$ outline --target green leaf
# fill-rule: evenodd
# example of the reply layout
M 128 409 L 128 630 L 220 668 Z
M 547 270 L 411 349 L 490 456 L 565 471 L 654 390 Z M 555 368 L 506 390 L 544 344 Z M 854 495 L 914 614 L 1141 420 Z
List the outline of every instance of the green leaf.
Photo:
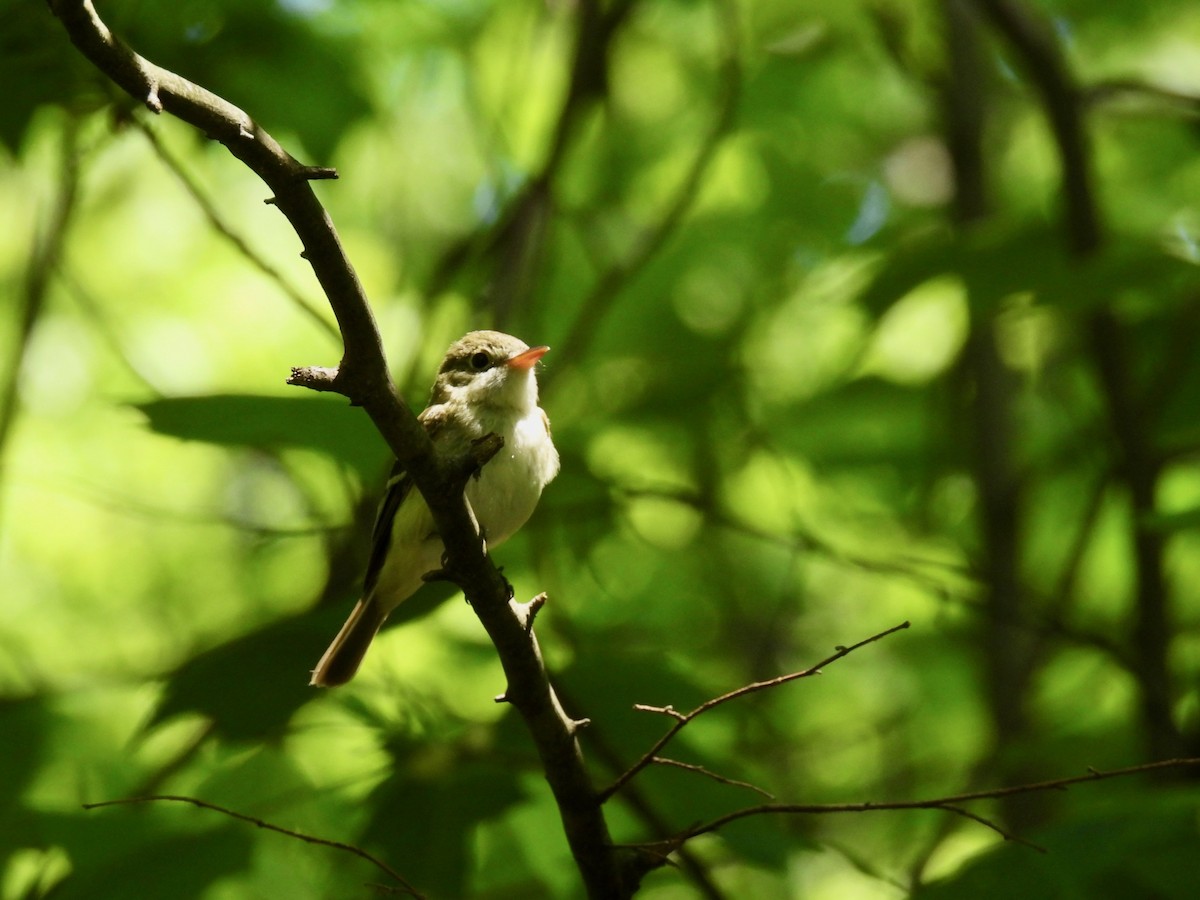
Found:
M 315 396 L 283 397 L 225 394 L 162 399 L 135 405 L 146 416 L 153 431 L 187 440 L 201 441 L 221 445 L 266 449 L 303 448 L 323 453 L 347 465 L 369 480 L 377 479 L 385 466 L 390 451 L 364 412 L 348 405 L 345 400 Z
M 330 639 L 335 635 L 347 610 L 323 609 L 317 612 L 281 621 L 203 652 L 182 665 L 168 680 L 164 696 L 150 724 L 161 722 L 179 713 L 194 712 L 210 717 L 219 733 L 234 740 L 263 740 L 281 737 L 294 711 L 318 693 L 308 685 L 309 673 Z

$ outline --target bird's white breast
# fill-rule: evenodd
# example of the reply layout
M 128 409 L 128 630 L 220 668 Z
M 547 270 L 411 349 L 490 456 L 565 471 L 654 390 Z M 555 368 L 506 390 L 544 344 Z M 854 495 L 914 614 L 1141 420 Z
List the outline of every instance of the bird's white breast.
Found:
M 510 427 L 497 430 L 504 439 L 504 446 L 483 468 L 479 477 L 470 480 L 465 493 L 490 548 L 497 546 L 518 530 L 532 514 L 543 488 L 557 473 L 559 465 L 558 455 L 550 440 L 544 414 L 536 405 Z

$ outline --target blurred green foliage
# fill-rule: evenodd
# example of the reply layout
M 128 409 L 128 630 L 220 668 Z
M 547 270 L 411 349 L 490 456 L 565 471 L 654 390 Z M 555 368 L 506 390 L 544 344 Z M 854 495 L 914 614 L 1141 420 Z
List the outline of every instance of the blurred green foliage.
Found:
M 552 347 L 541 381 L 565 467 L 526 529 L 496 553 L 519 597 L 549 591 L 539 639 L 570 713 L 592 719 L 581 740 L 599 785 L 636 759 L 670 723 L 634 703 L 688 708 L 742 684 L 796 670 L 905 619 L 913 626 L 802 681 L 731 702 L 691 725 L 664 753 L 799 804 L 921 799 L 1200 752 L 1200 285 L 1199 8 L 1182 0 L 1043 0 L 1008 7 L 1049 26 L 1077 85 L 1092 148 L 1091 179 L 1105 241 L 1085 259 L 1073 253 L 1061 210 L 1062 167 L 1028 60 L 971 2 L 404 0 L 196 0 L 175 4 L 112 1 L 99 11 L 135 49 L 243 107 L 305 162 L 337 165 L 341 180 L 317 184 L 373 302 L 404 397 L 419 409 L 445 346 L 471 327 L 498 327 Z M 295 239 L 250 172 L 182 124 L 135 109 L 77 55 L 44 4 L 0 0 L 0 209 L 0 401 L 0 897 L 367 897 L 386 876 L 360 859 L 177 803 L 83 811 L 80 804 L 160 792 L 194 796 L 283 827 L 367 848 L 433 897 L 577 897 L 578 880 L 522 724 L 491 699 L 504 689 L 499 666 L 468 606 L 434 586 L 403 607 L 351 687 L 315 693 L 306 675 L 355 596 L 388 454 L 360 411 L 283 386 L 291 365 L 334 365 L 341 348 L 298 302 L 326 311 Z M 1192 897 L 1200 887 L 1200 802 L 1193 770 L 971 806 L 1049 853 L 1041 855 L 964 818 L 930 811 L 750 818 L 689 844 L 690 859 L 649 876 L 640 897 Z M 651 841 L 763 798 L 682 768 L 653 767 L 607 806 L 615 841 Z M 967 108 L 982 116 L 982 208 L 966 216 L 954 135 Z

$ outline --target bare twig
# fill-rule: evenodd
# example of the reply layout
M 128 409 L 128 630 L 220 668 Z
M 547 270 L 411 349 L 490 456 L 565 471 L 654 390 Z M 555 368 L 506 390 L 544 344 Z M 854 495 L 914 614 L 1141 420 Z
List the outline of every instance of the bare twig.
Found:
M 726 777 L 712 771 L 702 766 L 668 758 L 655 756 L 651 760 L 652 764 L 678 768 L 705 776 L 719 783 L 748 789 L 771 800 L 776 799 L 771 793 L 751 783 Z
M 714 878 L 711 869 L 713 862 L 685 846 L 678 849 L 675 860 L 661 860 L 657 865 L 670 864 L 677 865 L 684 876 L 690 880 L 697 896 L 712 900 L 725 900 L 726 894 Z M 656 805 L 636 783 L 628 783 L 616 798 L 651 834 L 662 835 L 673 833 L 674 827 Z M 617 773 L 624 769 L 625 763 L 618 752 L 605 737 L 604 724 L 587 729 L 585 740 L 589 753 L 612 772 Z M 654 863 L 652 855 L 646 862 Z
M 349 853 L 367 861 L 394 879 L 407 895 L 417 898 L 425 897 L 401 875 L 385 862 L 364 849 L 348 843 L 322 838 L 279 826 L 258 818 L 251 816 L 196 798 L 179 795 L 161 794 L 82 804 L 85 811 L 112 806 L 160 802 L 179 802 L 214 811 L 238 820 L 250 823 L 259 828 L 271 831 L 312 844 L 323 846 Z
M 941 810 L 965 817 L 989 828 L 1008 840 L 1024 844 L 1044 852 L 1041 848 L 1009 832 L 993 821 L 962 808 L 962 804 L 978 800 L 1002 798 L 1051 791 L 1063 791 L 1074 785 L 1181 767 L 1200 767 L 1200 757 L 1164 760 L 1104 771 L 1088 767 L 1088 774 L 1040 782 L 971 792 L 926 800 L 837 804 L 767 804 L 741 809 L 688 828 L 669 840 L 642 845 L 647 849 L 670 852 L 691 838 L 716 831 L 737 820 L 760 815 L 774 815 L 858 813 L 886 811 L 933 809 Z
M 645 768 L 653 763 L 661 750 L 688 724 L 697 717 L 725 703 L 753 693 L 782 685 L 789 682 L 819 674 L 823 668 L 841 659 L 862 647 L 910 627 L 910 623 L 906 621 L 849 646 L 837 648 L 836 652 L 810 667 L 803 670 L 774 678 L 752 683 L 709 700 L 687 713 L 681 713 L 670 706 L 658 707 L 637 704 L 634 708 L 638 710 L 659 713 L 675 719 L 675 724 L 640 758 L 599 795 L 602 801 L 608 799 Z

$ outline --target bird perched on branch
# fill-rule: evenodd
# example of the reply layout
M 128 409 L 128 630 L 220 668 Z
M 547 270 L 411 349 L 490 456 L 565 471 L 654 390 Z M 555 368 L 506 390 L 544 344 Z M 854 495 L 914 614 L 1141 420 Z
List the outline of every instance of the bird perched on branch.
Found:
M 454 457 L 468 454 L 474 442 L 493 433 L 503 438 L 503 447 L 467 484 L 465 495 L 489 548 L 499 546 L 529 519 L 546 484 L 559 472 L 559 457 L 551 439 L 548 417 L 539 406 L 535 366 L 549 347 L 530 347 L 514 336 L 494 331 L 474 331 L 451 346 L 440 366 L 428 406 L 419 417 L 439 454 Z M 423 585 L 423 576 L 439 568 L 444 548 L 428 507 L 408 474 L 396 465 L 375 524 L 372 551 L 364 581 L 363 595 L 313 671 L 310 685 L 336 687 L 354 676 L 371 642 L 388 615 Z

